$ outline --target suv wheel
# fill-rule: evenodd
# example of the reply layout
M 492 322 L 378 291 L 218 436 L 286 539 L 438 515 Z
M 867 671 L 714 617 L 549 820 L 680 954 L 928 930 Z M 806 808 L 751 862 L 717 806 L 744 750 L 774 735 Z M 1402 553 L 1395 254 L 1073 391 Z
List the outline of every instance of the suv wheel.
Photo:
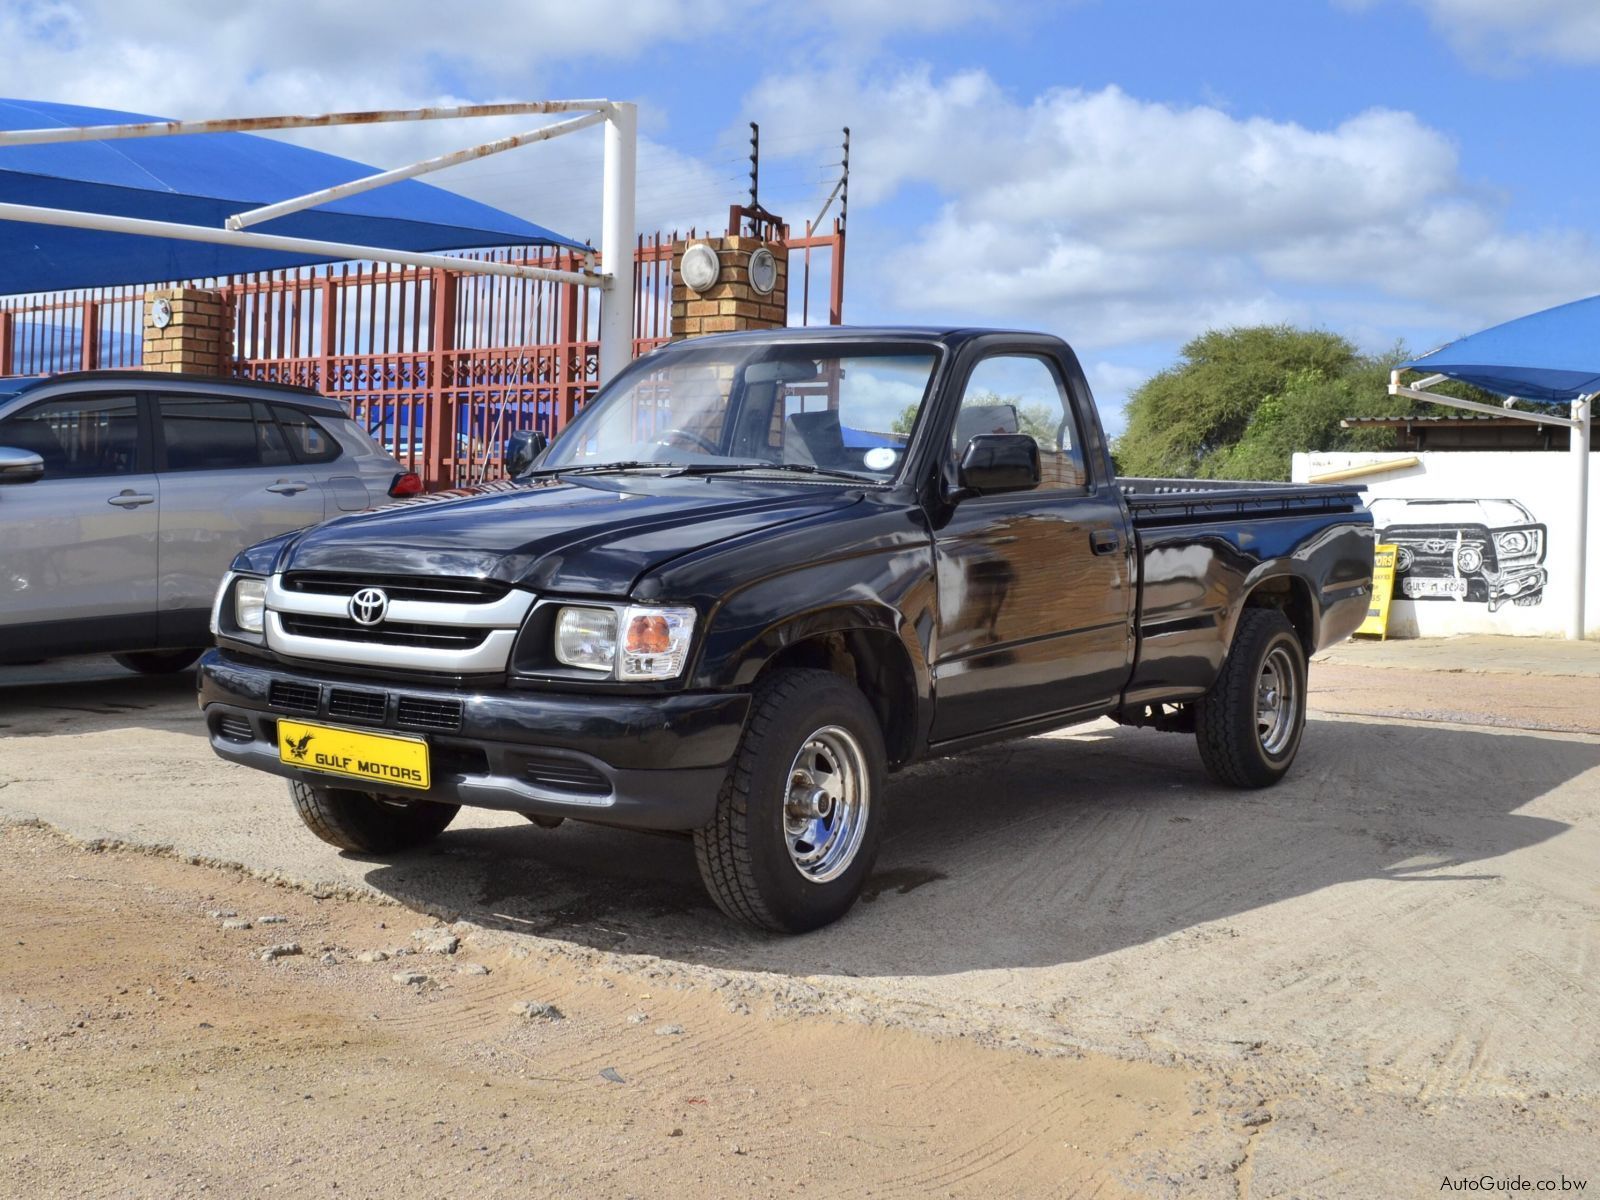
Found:
M 370 854 L 394 852 L 418 847 L 434 840 L 454 819 L 460 806 L 372 794 L 293 781 L 289 786 L 296 811 L 307 828 L 324 841 L 343 850 Z
M 174 673 L 185 669 L 192 665 L 203 652 L 199 649 L 168 650 L 132 652 L 115 654 L 111 656 L 117 664 L 131 671 L 146 675 L 156 675 Z
M 886 754 L 877 718 L 859 689 L 837 675 L 820 670 L 781 670 L 757 682 L 747 729 L 719 796 L 714 822 L 695 832 L 696 858 L 703 881 L 718 906 L 731 917 L 765 930 L 798 934 L 837 920 L 854 904 L 873 865 L 882 837 Z
M 1248 789 L 1273 785 L 1287 773 L 1297 753 L 1305 722 L 1307 675 L 1305 651 L 1291 623 L 1275 609 L 1246 609 L 1241 615 L 1230 652 L 1213 687 L 1196 705 L 1196 738 L 1202 760 L 1209 774 L 1220 783 Z

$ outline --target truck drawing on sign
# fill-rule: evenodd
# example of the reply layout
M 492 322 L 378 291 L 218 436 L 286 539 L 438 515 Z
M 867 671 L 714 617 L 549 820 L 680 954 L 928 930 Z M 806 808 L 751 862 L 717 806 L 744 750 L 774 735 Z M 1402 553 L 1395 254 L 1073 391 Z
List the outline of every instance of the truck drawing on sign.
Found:
M 1509 601 L 1523 607 L 1541 603 L 1548 573 L 1544 565 L 1548 531 L 1525 506 L 1513 499 L 1444 499 L 1374 498 L 1370 505 L 1379 534 L 1377 541 L 1397 546 L 1396 587 L 1398 595 L 1411 600 L 1452 600 L 1486 604 L 1492 613 Z

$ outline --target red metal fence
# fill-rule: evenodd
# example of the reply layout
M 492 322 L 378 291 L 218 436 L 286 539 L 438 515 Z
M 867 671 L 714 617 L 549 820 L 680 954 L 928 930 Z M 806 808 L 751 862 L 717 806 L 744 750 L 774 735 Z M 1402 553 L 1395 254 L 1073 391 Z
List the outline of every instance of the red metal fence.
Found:
M 597 388 L 599 291 L 572 284 L 371 264 L 336 264 L 201 281 L 230 299 L 234 323 L 233 375 L 307 386 L 344 401 L 355 419 L 435 488 L 496 477 L 507 436 L 527 426 L 553 435 L 562 430 Z M 145 286 L 92 289 L 68 294 L 0 297 L 0 376 L 141 365 Z M 669 338 L 673 234 L 638 239 L 634 317 L 634 354 L 646 353 Z M 843 230 L 836 221 L 829 234 L 790 238 L 792 262 L 803 254 L 808 267 L 791 273 L 791 313 L 803 323 L 810 322 L 811 256 L 829 269 L 828 317 L 838 324 L 842 297 Z M 470 256 L 568 270 L 581 266 L 571 251 L 529 253 L 521 249 L 478 252 Z

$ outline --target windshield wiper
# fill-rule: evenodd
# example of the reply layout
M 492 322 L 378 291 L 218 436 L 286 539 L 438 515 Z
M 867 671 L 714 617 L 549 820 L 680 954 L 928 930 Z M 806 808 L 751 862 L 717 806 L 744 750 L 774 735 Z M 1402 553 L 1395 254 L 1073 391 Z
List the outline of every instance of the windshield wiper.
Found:
M 874 477 L 854 472 L 823 468 L 808 464 L 792 463 L 757 462 L 688 464 L 673 471 L 670 475 L 705 475 L 758 470 L 764 471 L 798 473 L 844 479 L 875 484 L 885 482 Z
M 682 465 L 677 463 L 638 460 L 622 461 L 542 468 L 526 474 L 520 478 L 536 478 L 560 475 L 583 474 L 594 474 L 635 470 L 643 468 L 674 468 Z

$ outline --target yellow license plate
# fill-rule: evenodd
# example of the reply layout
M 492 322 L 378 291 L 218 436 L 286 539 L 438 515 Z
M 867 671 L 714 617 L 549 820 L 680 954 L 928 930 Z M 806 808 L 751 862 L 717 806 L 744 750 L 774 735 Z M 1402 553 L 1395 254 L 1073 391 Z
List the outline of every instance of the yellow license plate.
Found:
M 316 771 L 404 788 L 425 790 L 430 787 L 428 745 L 423 739 L 362 732 L 280 719 L 278 723 L 279 754 L 282 762 Z

